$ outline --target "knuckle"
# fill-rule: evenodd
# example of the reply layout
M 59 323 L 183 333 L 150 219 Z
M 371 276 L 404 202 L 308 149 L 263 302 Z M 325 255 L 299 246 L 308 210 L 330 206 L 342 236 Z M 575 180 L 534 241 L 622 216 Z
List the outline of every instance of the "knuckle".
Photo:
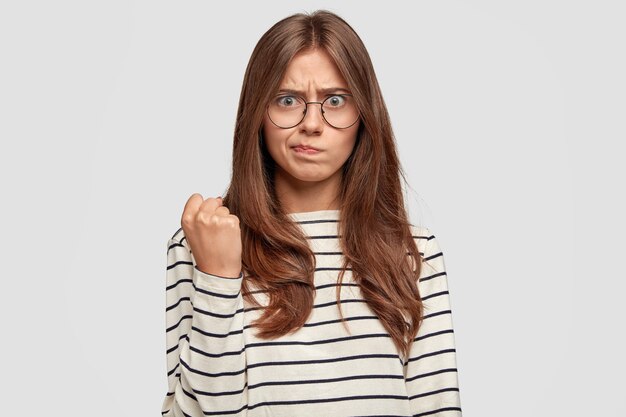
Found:
M 203 211 L 201 211 L 200 213 L 199 211 L 197 218 L 197 222 L 203 225 L 207 225 L 210 223 L 211 219 L 211 215 L 207 215 L 207 213 Z
M 186 225 L 190 225 L 193 223 L 193 219 L 194 217 L 191 213 L 187 212 L 186 212 L 182 215 L 181 222 L 182 224 Z

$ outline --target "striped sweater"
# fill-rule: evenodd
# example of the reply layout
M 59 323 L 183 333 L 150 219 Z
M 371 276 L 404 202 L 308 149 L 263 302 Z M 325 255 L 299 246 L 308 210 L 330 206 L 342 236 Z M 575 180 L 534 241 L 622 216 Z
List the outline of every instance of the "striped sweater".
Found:
M 349 334 L 340 322 L 335 292 L 342 259 L 338 237 L 339 210 L 321 210 L 288 214 L 304 231 L 316 258 L 315 282 L 316 292 L 313 309 L 305 325 L 294 333 L 271 340 L 258 339 L 251 324 L 261 313 L 242 298 L 241 289 L 243 273 L 236 279 L 204 273 L 198 269 L 181 227 L 167 242 L 166 297 L 166 354 L 168 389 L 162 405 L 162 415 L 166 417 L 201 416 L 274 417 L 415 416 L 460 417 L 461 411 L 453 328 L 446 272 L 442 252 L 433 234 L 425 227 L 411 225 L 418 249 L 425 257 L 418 285 L 424 305 L 424 318 L 407 361 L 403 361 L 386 330 L 364 300 L 348 269 L 345 273 L 341 287 L 341 305 L 350 330 Z M 267 298 L 256 292 L 255 297 L 265 306 Z

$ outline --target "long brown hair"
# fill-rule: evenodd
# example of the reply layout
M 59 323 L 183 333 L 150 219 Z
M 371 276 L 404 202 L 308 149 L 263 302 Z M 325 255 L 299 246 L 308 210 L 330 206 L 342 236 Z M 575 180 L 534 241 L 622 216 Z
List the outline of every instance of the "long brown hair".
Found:
M 336 14 L 326 10 L 317 10 L 311 14 L 297 13 L 278 21 L 261 37 L 252 53 L 244 77 L 235 125 L 231 182 L 223 196 L 223 204 L 239 218 L 242 235 L 242 264 L 245 273 L 241 292 L 253 305 L 260 306 L 249 285 L 249 281 L 268 295 L 268 305 L 254 324 L 259 338 L 270 339 L 298 330 L 306 321 L 311 311 L 315 294 L 314 280 L 315 258 L 300 227 L 287 216 L 276 197 L 273 180 L 275 163 L 264 147 L 261 128 L 266 105 L 279 88 L 288 63 L 298 52 L 315 48 L 324 48 L 334 60 L 350 89 L 361 113 L 361 121 L 353 151 L 343 167 L 339 199 L 341 207 L 338 226 L 344 261 L 337 282 L 341 284 L 345 268 L 351 268 L 355 282 L 359 284 L 364 298 L 390 335 L 399 353 L 405 358 L 421 324 L 423 308 L 417 285 L 422 259 L 412 235 L 403 199 L 400 177 L 407 181 L 400 165 L 390 121 L 369 55 L 361 39 L 349 24 Z M 347 325 L 341 310 L 339 284 L 337 290 L 337 303 L 343 323 Z

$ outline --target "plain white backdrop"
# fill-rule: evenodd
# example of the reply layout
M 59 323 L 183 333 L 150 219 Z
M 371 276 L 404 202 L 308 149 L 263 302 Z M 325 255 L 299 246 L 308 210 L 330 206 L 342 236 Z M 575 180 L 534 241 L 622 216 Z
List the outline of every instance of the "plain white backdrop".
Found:
M 340 15 L 359 33 L 371 55 L 391 118 L 404 169 L 411 185 L 408 202 L 412 219 L 429 227 L 438 238 L 446 260 L 456 338 L 462 406 L 465 417 L 578 416 L 625 416 L 624 355 L 624 212 L 626 82 L 624 7 L 619 1 L 429 1 L 415 2 L 309 1 L 304 2 L 112 1 L 3 2 L 0 8 L 0 120 L 2 197 L 2 398 L 2 416 L 157 416 L 167 389 L 165 353 L 165 275 L 167 239 L 178 229 L 185 200 L 196 191 L 205 197 L 221 195 L 229 182 L 234 121 L 245 67 L 256 42 L 271 25 L 289 14 L 326 8 Z

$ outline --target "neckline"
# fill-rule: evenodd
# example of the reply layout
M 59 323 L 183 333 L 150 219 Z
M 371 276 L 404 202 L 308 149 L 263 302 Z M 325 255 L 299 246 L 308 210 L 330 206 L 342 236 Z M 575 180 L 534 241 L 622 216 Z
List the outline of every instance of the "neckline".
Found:
M 313 211 L 299 212 L 287 213 L 287 216 L 297 221 L 308 220 L 324 220 L 331 219 L 338 220 L 340 216 L 340 209 L 331 209 L 329 210 L 317 210 Z

